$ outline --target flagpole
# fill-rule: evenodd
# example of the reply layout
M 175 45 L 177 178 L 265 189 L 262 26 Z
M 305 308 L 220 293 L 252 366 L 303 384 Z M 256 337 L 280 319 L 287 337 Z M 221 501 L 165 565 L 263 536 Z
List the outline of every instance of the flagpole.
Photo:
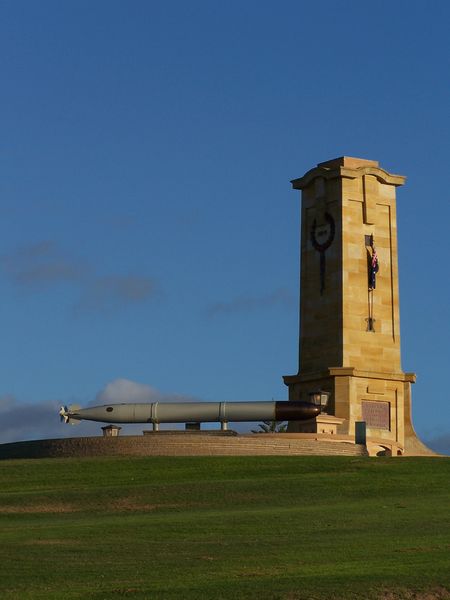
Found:
M 375 320 L 374 317 L 374 295 L 373 293 L 376 286 L 376 274 L 379 269 L 378 258 L 374 244 L 374 239 L 373 234 L 370 237 L 370 243 L 372 251 L 370 266 L 369 277 L 369 308 L 368 331 L 375 332 L 374 325 Z

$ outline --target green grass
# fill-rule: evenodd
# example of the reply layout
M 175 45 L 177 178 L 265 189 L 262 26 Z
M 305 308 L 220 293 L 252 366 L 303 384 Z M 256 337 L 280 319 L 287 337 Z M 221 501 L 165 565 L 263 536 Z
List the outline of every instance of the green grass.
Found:
M 284 599 L 377 598 L 392 590 L 398 598 L 411 598 L 410 591 L 433 590 L 442 599 L 450 588 L 450 459 L 442 458 L 373 459 L 346 457 L 152 457 L 142 458 L 17 460 L 0 462 L 0 599 L 104 599 L 117 598 L 218 599 L 263 598 Z

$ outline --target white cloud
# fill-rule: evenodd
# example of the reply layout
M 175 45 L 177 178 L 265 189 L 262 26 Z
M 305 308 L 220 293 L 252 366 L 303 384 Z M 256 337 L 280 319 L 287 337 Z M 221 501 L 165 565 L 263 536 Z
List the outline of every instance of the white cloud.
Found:
M 97 394 L 94 402 L 90 403 L 97 405 L 102 404 L 125 403 L 165 402 L 182 402 L 199 401 L 197 398 L 185 395 L 170 393 L 163 393 L 152 387 L 146 384 L 137 383 L 137 382 L 123 378 L 119 378 L 109 383 Z

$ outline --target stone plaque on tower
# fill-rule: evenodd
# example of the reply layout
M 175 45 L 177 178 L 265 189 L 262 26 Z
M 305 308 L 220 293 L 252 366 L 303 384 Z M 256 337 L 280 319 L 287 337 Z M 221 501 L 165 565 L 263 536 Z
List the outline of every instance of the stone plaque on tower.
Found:
M 397 454 L 417 454 L 430 452 L 417 438 L 411 423 L 411 383 L 415 383 L 415 374 L 402 372 L 400 347 L 396 203 L 396 188 L 404 184 L 405 177 L 389 173 L 380 167 L 377 161 L 342 157 L 319 164 L 300 178 L 292 181 L 293 188 L 302 191 L 301 228 L 301 273 L 299 359 L 298 374 L 284 377 L 291 401 L 307 400 L 315 390 L 324 390 L 330 394 L 326 412 L 344 420 L 339 433 L 355 435 L 355 422 L 366 421 L 368 440 L 383 447 L 383 441 Z M 297 432 L 297 426 L 291 422 L 288 431 Z

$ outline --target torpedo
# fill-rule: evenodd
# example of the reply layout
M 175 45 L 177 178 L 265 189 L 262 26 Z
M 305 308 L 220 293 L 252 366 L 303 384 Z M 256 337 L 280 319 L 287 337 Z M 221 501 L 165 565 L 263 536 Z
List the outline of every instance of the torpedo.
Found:
M 60 413 L 61 421 L 72 424 L 76 424 L 83 420 L 113 423 L 152 423 L 156 425 L 160 423 L 219 422 L 223 424 L 230 422 L 275 421 L 301 421 L 311 419 L 319 415 L 321 411 L 320 407 L 312 403 L 306 402 L 284 401 L 262 401 L 240 402 L 197 402 L 175 403 L 156 402 L 150 403 L 127 403 L 113 404 L 84 408 L 74 405 L 67 407 L 61 407 Z

